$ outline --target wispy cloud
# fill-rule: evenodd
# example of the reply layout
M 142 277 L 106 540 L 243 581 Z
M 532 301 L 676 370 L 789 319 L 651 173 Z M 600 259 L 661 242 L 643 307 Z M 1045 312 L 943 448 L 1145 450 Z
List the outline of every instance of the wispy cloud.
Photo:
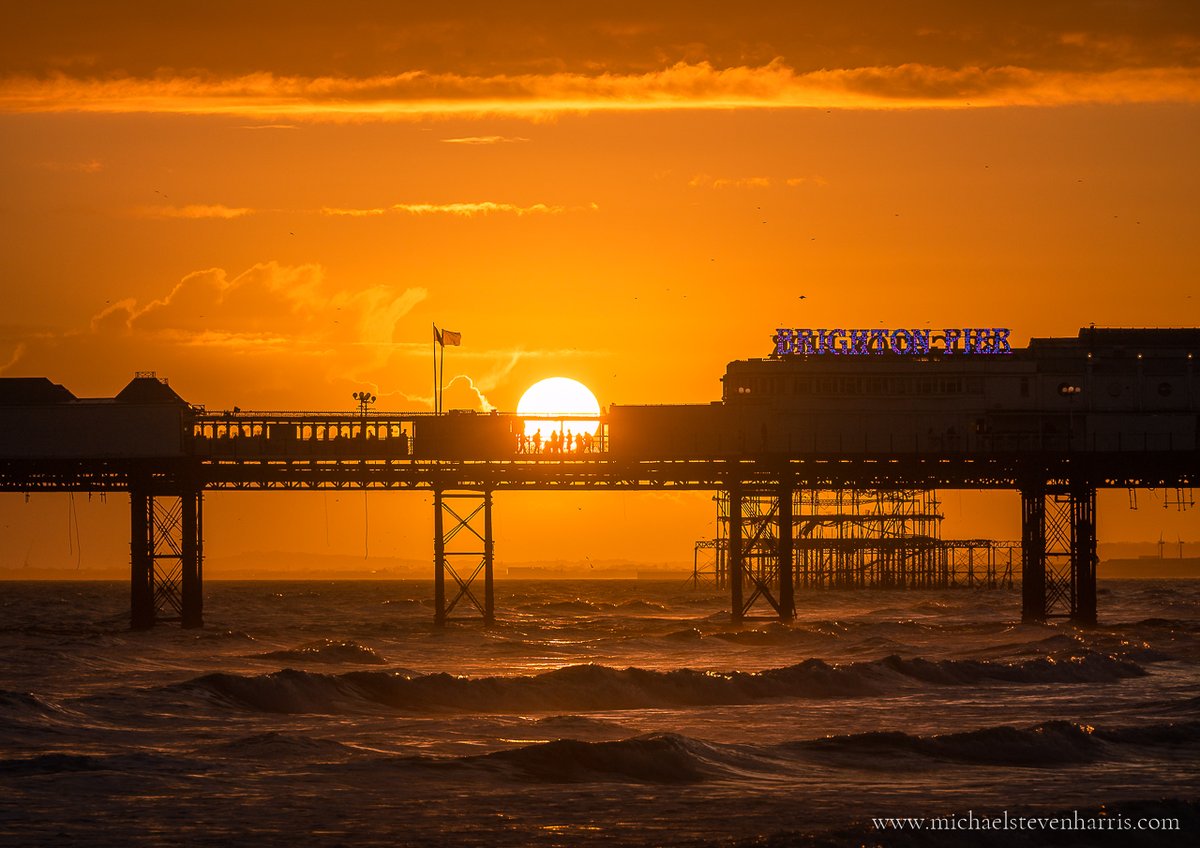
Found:
M 97 173 L 104 169 L 104 164 L 99 160 L 95 158 L 83 161 L 48 161 L 38 163 L 37 167 L 44 170 L 56 172 Z
M 484 412 L 489 412 L 496 408 L 488 399 L 481 385 L 466 374 L 460 374 L 453 377 L 445 386 L 443 392 L 443 401 L 446 409 L 478 409 Z
M 513 214 L 518 216 L 544 214 L 560 214 L 567 211 L 566 207 L 549 205 L 541 203 L 525 206 L 502 202 L 482 201 L 483 202 L 425 203 L 409 203 L 395 204 L 387 207 L 367 208 L 340 208 L 326 207 L 321 210 L 322 214 L 332 216 L 365 217 L 378 216 L 393 213 L 405 213 L 415 215 L 449 215 L 463 217 L 497 214 Z
M 0 364 L 0 375 L 17 364 L 25 354 L 27 349 L 27 344 L 23 342 L 18 342 L 15 346 L 11 354 L 6 361 Z
M 511 137 L 495 135 L 488 135 L 486 136 L 475 136 L 440 139 L 444 143 L 471 145 L 490 145 L 508 143 L 524 143 L 529 142 L 529 139 L 524 137 Z
M 808 185 L 813 185 L 821 187 L 829 185 L 829 181 L 825 177 L 819 176 L 813 176 L 811 177 L 792 177 L 784 180 L 784 184 L 788 187 L 796 187 Z
M 347 208 L 325 207 L 320 210 L 322 215 L 346 217 L 372 217 L 385 215 L 393 211 L 393 207 L 361 208 Z
M 379 285 L 354 292 L 332 291 L 319 265 L 287 266 L 268 261 L 233 276 L 218 267 L 195 272 L 184 277 L 162 296 L 145 302 L 127 298 L 111 304 L 92 318 L 91 331 L 103 334 L 147 334 L 174 344 L 206 344 L 263 348 L 326 342 L 357 343 L 379 346 L 392 342 L 397 323 L 428 295 L 423 287 L 401 288 Z
M 1096 72 L 1039 70 L 1015 66 L 950 68 L 917 63 L 797 72 L 778 59 L 764 65 L 717 68 L 707 62 L 683 63 L 641 74 L 599 73 L 506 74 L 479 76 L 414 71 L 395 75 L 366 77 L 302 77 L 259 73 L 226 78 L 169 76 L 87 79 L 59 75 L 46 78 L 10 77 L 0 80 L 0 111 L 12 113 L 64 112 L 213 114 L 292 119 L 368 120 L 461 115 L 509 114 L 523 116 L 575 111 L 769 108 L 886 109 L 1040 106 L 1092 103 L 1200 102 L 1200 69 L 1189 67 L 1134 67 Z
M 252 214 L 257 210 L 241 207 L 231 207 L 218 204 L 214 205 L 156 206 L 139 207 L 132 212 L 138 217 L 156 219 L 230 219 L 239 218 Z
M 693 188 L 728 189 L 766 189 L 778 185 L 791 188 L 807 185 L 825 186 L 829 182 L 824 178 L 819 176 L 809 177 L 792 177 L 781 179 L 775 179 L 763 176 L 741 177 L 717 177 L 707 174 L 698 174 L 689 180 L 688 185 Z
M 135 217 L 149 219 L 177 219 L 188 220 L 221 219 L 227 220 L 268 213 L 299 214 L 316 214 L 334 217 L 375 217 L 392 214 L 404 214 L 420 216 L 441 215 L 468 217 L 495 215 L 556 215 L 571 211 L 597 209 L 596 204 L 574 207 L 541 203 L 526 205 L 495 201 L 434 203 L 426 202 L 402 203 L 379 207 L 322 207 L 318 209 L 261 209 L 229 206 L 221 204 L 194 204 L 171 206 L 141 206 L 128 211 Z
M 732 178 L 716 177 L 706 174 L 700 174 L 692 178 L 689 182 L 689 186 L 695 188 L 709 188 L 716 189 L 743 188 L 758 189 L 771 187 L 772 183 L 771 178 L 759 176 Z

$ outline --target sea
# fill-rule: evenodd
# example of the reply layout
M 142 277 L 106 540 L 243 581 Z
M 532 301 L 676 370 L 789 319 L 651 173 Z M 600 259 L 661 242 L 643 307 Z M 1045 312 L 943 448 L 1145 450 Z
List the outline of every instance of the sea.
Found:
M 1198 845 L 1200 837 L 1200 581 L 1102 581 L 1098 627 L 1021 623 L 1019 589 L 799 591 L 796 621 L 731 621 L 726 593 L 678 581 L 497 581 L 495 626 L 464 616 L 439 629 L 433 623 L 431 583 L 395 581 L 213 582 L 205 584 L 205 628 L 191 631 L 169 623 L 138 633 L 128 629 L 128 584 L 116 582 L 0 583 L 0 846 L 739 846 Z

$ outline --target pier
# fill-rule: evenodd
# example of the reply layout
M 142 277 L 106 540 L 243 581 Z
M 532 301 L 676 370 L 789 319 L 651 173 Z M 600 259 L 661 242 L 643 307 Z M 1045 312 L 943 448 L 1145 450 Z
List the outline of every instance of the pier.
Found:
M 811 585 L 815 545 L 797 538 L 796 498 L 802 492 L 1011 489 L 1021 516 L 1020 568 L 1023 618 L 1031 622 L 1063 617 L 1084 625 L 1096 622 L 1096 491 L 1103 488 L 1190 489 L 1200 477 L 1197 383 L 1191 349 L 1200 347 L 1200 331 L 1186 330 L 1099 339 L 1081 332 L 1080 345 L 1055 348 L 1056 372 L 1033 344 L 1000 370 L 960 355 L 951 366 L 903 357 L 870 359 L 876 371 L 850 388 L 846 368 L 863 362 L 766 359 L 729 365 L 723 402 L 680 406 L 614 406 L 597 419 L 578 419 L 593 435 L 586 449 L 531 452 L 522 436 L 529 417 L 508 413 L 266 412 L 206 410 L 187 402 L 155 375 L 141 374 L 113 399 L 81 399 L 45 378 L 0 379 L 0 490 L 20 492 L 125 492 L 130 498 L 131 625 L 139 629 L 172 619 L 194 628 L 203 624 L 203 504 L 206 493 L 249 490 L 425 490 L 433 493 L 432 537 L 435 619 L 440 625 L 456 614 L 494 620 L 495 502 L 511 491 L 703 490 L 719 493 L 727 504 L 722 556 L 733 620 L 764 614 L 786 620 L 794 617 L 796 584 Z M 938 372 L 938 379 L 917 378 L 915 399 L 894 376 L 879 372 L 878 363 L 904 374 Z M 810 386 L 784 368 L 804 368 L 815 375 Z M 1137 379 L 1118 383 L 1114 361 Z M 1015 400 L 1006 407 L 996 401 L 1010 391 Z M 836 383 L 821 369 L 840 368 Z

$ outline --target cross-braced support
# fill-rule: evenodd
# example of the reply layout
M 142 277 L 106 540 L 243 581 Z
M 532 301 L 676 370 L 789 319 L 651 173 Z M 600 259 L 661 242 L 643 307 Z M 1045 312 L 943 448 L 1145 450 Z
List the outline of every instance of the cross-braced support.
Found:
M 748 493 L 735 488 L 728 492 L 729 508 L 729 549 L 728 562 L 732 617 L 735 622 L 741 622 L 760 599 L 765 601 L 781 620 L 791 620 L 795 615 L 793 583 L 792 489 L 783 485 L 776 493 Z
M 464 599 L 477 609 L 486 624 L 494 623 L 494 549 L 492 529 L 492 492 L 449 492 L 438 490 L 434 492 L 435 590 L 435 624 L 444 625 L 452 612 Z M 473 590 L 474 582 L 481 574 L 484 582 L 484 598 L 482 604 Z M 446 584 L 447 573 L 454 582 L 452 597 L 447 601 Z
M 201 627 L 203 622 L 202 583 L 203 544 L 202 537 L 202 494 L 198 489 L 171 495 L 156 494 L 143 487 L 131 487 L 131 627 L 145 630 L 160 621 L 179 621 L 187 628 Z
M 1078 624 L 1089 625 L 1096 623 L 1096 495 L 1094 487 L 1070 486 L 1063 488 L 1038 487 L 1022 489 L 1022 616 L 1024 621 L 1044 621 L 1050 618 L 1066 617 Z

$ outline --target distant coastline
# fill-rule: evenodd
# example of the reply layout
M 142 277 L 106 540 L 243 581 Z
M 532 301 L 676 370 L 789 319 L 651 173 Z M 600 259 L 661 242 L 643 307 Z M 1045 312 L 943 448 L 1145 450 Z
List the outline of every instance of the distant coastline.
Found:
M 1189 557 L 1161 558 L 1157 556 L 1144 556 L 1133 558 L 1117 558 L 1101 561 L 1096 572 L 1099 579 L 1200 579 L 1200 557 Z

